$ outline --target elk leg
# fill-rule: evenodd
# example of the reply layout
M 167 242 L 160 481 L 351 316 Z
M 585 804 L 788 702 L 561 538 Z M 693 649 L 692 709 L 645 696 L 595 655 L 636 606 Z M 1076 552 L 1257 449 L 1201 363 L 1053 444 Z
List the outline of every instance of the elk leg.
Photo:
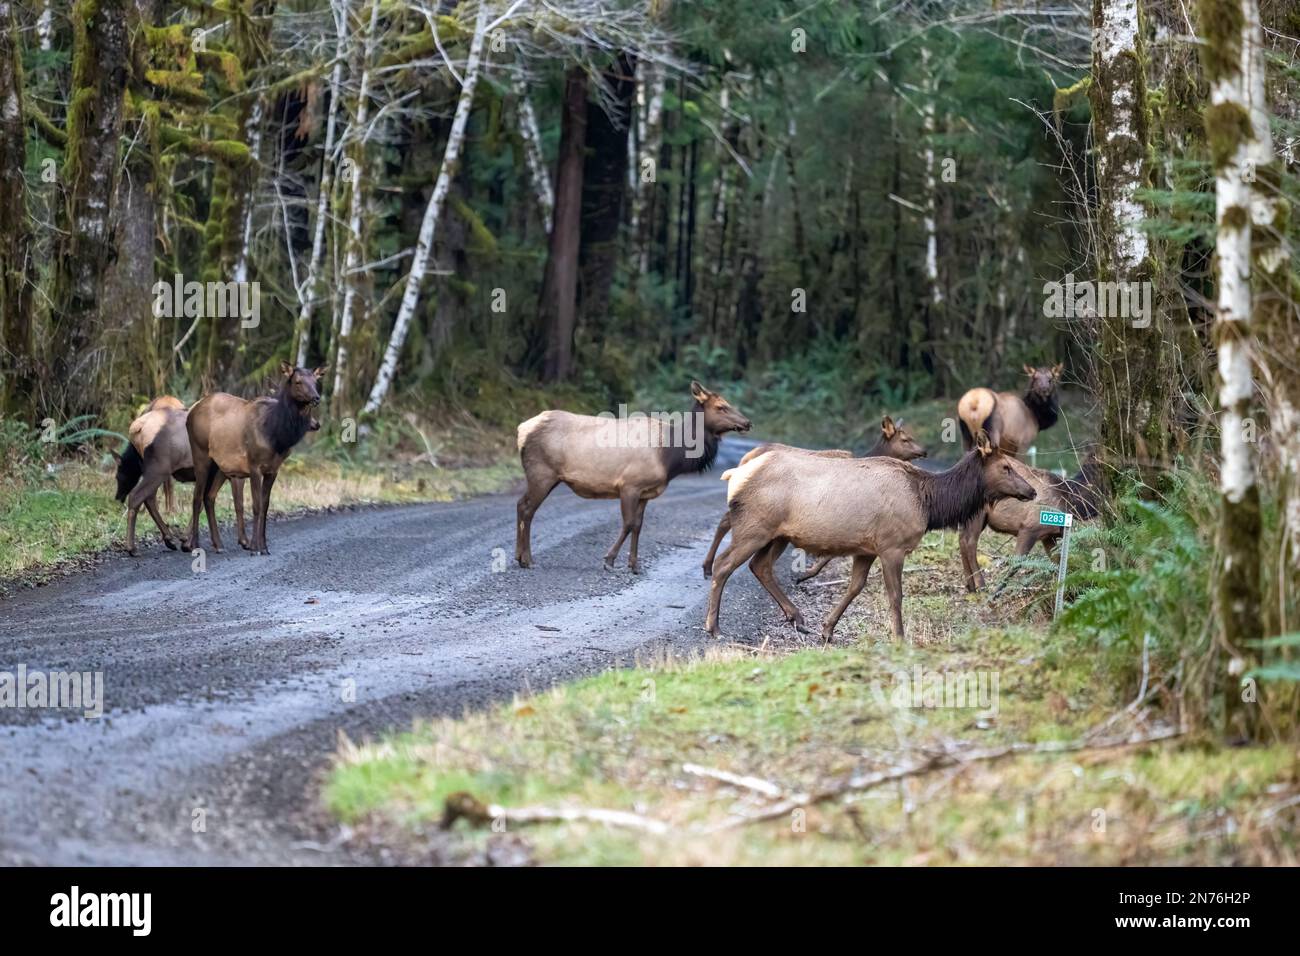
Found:
M 785 542 L 774 541 L 755 555 L 749 563 L 750 570 L 781 608 L 787 623 L 793 624 L 796 629 L 802 633 L 808 633 L 803 615 L 779 586 L 773 571 L 773 563 L 784 548 Z
M 718 621 L 722 591 L 728 579 L 735 569 L 748 560 L 761 549 L 766 547 L 770 542 L 760 539 L 743 542 L 738 542 L 733 534 L 732 544 L 718 558 L 710 586 L 709 604 L 704 629 L 714 637 L 719 636 Z
M 269 547 L 266 540 L 266 526 L 269 509 L 269 502 L 272 488 L 277 476 L 276 472 L 264 475 L 261 496 L 261 506 L 257 525 L 258 531 L 258 540 L 260 544 L 260 554 L 270 555 Z
M 981 512 L 961 526 L 958 537 L 959 549 L 964 571 L 964 581 L 967 592 L 974 592 L 981 589 L 985 586 L 984 576 L 978 564 L 977 545 L 988 517 L 985 512 Z
M 722 540 L 730 530 L 731 526 L 730 514 L 728 510 L 720 519 L 711 544 L 703 563 L 703 574 L 706 579 L 711 576 L 714 559 Z
M 639 490 L 624 488 L 620 495 L 620 505 L 622 520 L 622 530 L 617 540 L 604 557 L 605 570 L 611 570 L 624 541 L 631 531 L 631 527 L 634 521 L 639 500 Z
M 891 608 L 893 636 L 900 641 L 904 639 L 904 630 L 902 612 L 902 572 L 905 555 L 894 552 L 881 556 L 882 573 Z
M 819 575 L 825 568 L 832 559 L 834 555 L 827 555 L 819 558 L 810 570 L 800 575 L 796 576 L 795 583 L 803 583 Z
M 1021 532 L 1017 535 L 1015 553 L 1017 557 L 1022 557 L 1029 554 L 1038 540 L 1038 535 L 1036 530 L 1028 529 Z
M 144 504 L 160 531 L 164 545 L 170 550 L 177 550 L 177 544 L 171 539 L 169 527 L 158 510 L 156 492 L 146 499 Z
M 517 506 L 517 524 L 516 559 L 520 567 L 527 568 L 532 567 L 531 546 L 531 522 L 538 508 L 559 483 L 558 478 L 550 475 L 540 478 L 528 477 L 526 490 L 519 500 Z
M 639 569 L 638 558 L 638 550 L 639 536 L 643 521 L 643 518 L 648 499 L 640 499 L 637 504 L 631 529 L 630 547 L 628 565 L 633 574 L 637 574 Z
M 829 644 L 840 619 L 847 608 L 860 593 L 867 583 L 869 572 L 876 555 L 855 555 L 848 585 L 840 600 L 827 617 L 823 624 L 821 637 L 824 643 Z
M 127 500 L 128 510 L 128 524 L 127 535 L 128 553 L 134 557 L 137 553 L 135 526 L 139 510 L 142 505 L 148 504 L 150 513 L 158 527 L 164 541 L 170 549 L 174 546 L 170 543 L 168 529 L 159 516 L 155 504 L 157 490 L 165 477 L 154 473 L 152 468 L 147 468 L 140 481 L 131 492 Z
M 244 509 L 244 492 L 243 487 L 244 479 L 231 477 L 230 481 L 232 490 L 233 503 L 236 519 L 238 542 L 243 550 L 249 550 L 251 546 L 246 531 Z
M 204 497 L 204 504 L 214 553 L 220 553 L 224 550 L 216 517 L 215 508 L 217 494 L 226 480 L 226 475 L 215 466 L 210 469 Z
M 192 502 L 192 513 L 185 546 L 186 551 L 193 551 L 199 547 L 198 536 L 198 522 L 210 469 L 213 467 L 209 459 L 201 457 L 196 451 L 194 455 L 194 464 L 195 484 Z
M 1042 545 L 1049 558 L 1055 560 L 1055 545 L 1059 537 L 1055 535 L 1048 535 L 1041 539 Z
M 261 532 L 261 523 L 263 492 L 263 475 L 253 467 L 248 478 L 251 494 L 253 514 L 252 554 L 260 554 Z

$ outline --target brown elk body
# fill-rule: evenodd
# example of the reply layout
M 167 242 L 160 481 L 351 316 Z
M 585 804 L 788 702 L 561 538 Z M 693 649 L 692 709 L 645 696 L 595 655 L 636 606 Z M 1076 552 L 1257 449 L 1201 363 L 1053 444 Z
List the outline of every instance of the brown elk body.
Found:
M 873 447 L 865 453 L 864 458 L 887 457 L 905 461 L 926 457 L 927 452 L 900 423 L 896 425 L 889 416 L 885 416 L 882 422 L 881 436 Z M 772 450 L 793 451 L 825 458 L 851 458 L 853 453 L 840 449 L 811 451 L 777 443 L 769 443 L 757 447 L 745 454 L 738 464 L 743 465 L 760 455 Z M 726 512 L 721 518 L 703 564 L 703 573 L 706 578 L 711 576 L 713 563 L 722 539 L 730 529 L 730 513 Z M 832 558 L 823 555 L 810 571 L 799 577 L 798 581 L 808 580 L 820 573 Z
M 128 504 L 127 550 L 130 555 L 137 555 L 135 528 L 139 509 L 143 505 L 155 522 L 168 549 L 176 550 L 177 546 L 172 540 L 169 527 L 157 509 L 157 491 L 160 486 L 164 488 L 167 510 L 172 510 L 172 481 L 190 482 L 194 479 L 192 457 L 186 426 L 187 413 L 184 404 L 172 396 L 163 396 L 154 400 L 131 424 L 128 431 L 128 445 L 122 454 L 113 454 L 117 462 L 117 500 Z M 247 546 L 243 515 L 242 481 L 231 482 L 240 543 Z
M 988 505 L 963 526 L 959 534 L 959 545 L 967 591 L 975 591 L 984 587 L 985 579 L 978 563 L 977 544 L 985 527 L 1016 538 L 1015 555 L 1026 556 L 1040 541 L 1047 555 L 1052 556 L 1054 546 L 1064 532 L 1061 527 L 1042 525 L 1039 520 L 1042 509 L 1065 511 L 1084 521 L 1099 514 L 1098 462 L 1090 455 L 1078 473 L 1069 479 L 1017 462 L 1018 471 L 1035 489 L 1036 497 L 1032 502 L 1007 499 Z
M 623 524 L 620 535 L 605 556 L 605 567 L 611 568 L 625 540 L 630 537 L 628 566 L 635 574 L 638 569 L 638 544 L 646 503 L 662 494 L 671 480 L 679 475 L 706 470 L 713 462 L 721 436 L 729 431 L 747 431 L 752 424 L 722 396 L 692 381 L 693 408 L 687 413 L 702 423 L 700 455 L 690 456 L 682 433 L 669 422 L 645 418 L 634 428 L 611 418 L 547 410 L 518 426 L 517 439 L 527 486 L 517 505 L 516 559 L 521 567 L 531 567 L 531 521 L 540 505 L 558 484 L 564 483 L 579 496 L 592 499 L 619 499 Z
M 1063 366 L 1059 364 L 1051 368 L 1023 367 L 1031 382 L 1023 396 L 1010 392 L 996 393 L 987 388 L 975 388 L 966 392 L 958 402 L 958 412 L 965 450 L 972 449 L 974 433 L 983 428 L 994 446 L 1009 454 L 1017 455 L 1031 447 L 1040 431 L 1052 427 L 1059 418 L 1060 409 L 1057 389 Z
M 824 555 L 851 555 L 854 559 L 850 581 L 844 595 L 823 624 L 822 639 L 829 641 L 842 614 L 864 587 L 872 563 L 879 557 L 891 607 L 893 636 L 902 639 L 902 570 L 905 559 L 928 530 L 959 527 L 989 503 L 1006 497 L 1033 498 L 1035 490 L 1015 471 L 1008 456 L 990 445 L 983 432 L 976 432 L 976 447 L 949 470 L 934 474 L 894 459 L 828 459 L 787 452 L 770 452 L 726 473 L 733 542 L 719 558 L 711 585 L 705 629 L 716 637 L 722 592 L 730 575 L 744 561 L 781 607 L 788 621 L 802 627 L 802 615 L 776 583 L 771 563 L 788 543 Z
M 252 496 L 254 530 L 251 551 L 256 554 L 269 554 L 265 530 L 271 490 L 281 465 L 305 434 L 320 427 L 310 412 L 321 401 L 317 385 L 326 368 L 308 370 L 281 363 L 282 382 L 275 396 L 247 400 L 224 393 L 214 393 L 200 400 L 189 412 L 187 427 L 194 463 L 195 485 L 187 548 L 198 547 L 198 524 L 200 507 L 206 509 L 213 550 L 220 553 L 222 545 L 215 517 L 214 499 L 225 478 L 248 478 Z

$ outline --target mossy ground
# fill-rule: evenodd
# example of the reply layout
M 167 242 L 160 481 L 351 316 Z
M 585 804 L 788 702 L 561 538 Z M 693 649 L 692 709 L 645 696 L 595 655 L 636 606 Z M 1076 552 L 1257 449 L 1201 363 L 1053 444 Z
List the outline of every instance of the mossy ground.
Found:
M 1023 592 L 1008 592 L 998 606 L 960 591 L 954 537 L 933 534 L 913 558 L 905 580 L 909 643 L 890 641 L 878 571 L 828 649 L 776 626 L 762 648 L 721 645 L 695 658 L 649 660 L 457 719 L 440 719 L 375 743 L 343 745 L 323 793 L 327 809 L 377 840 L 410 848 L 442 817 L 446 796 L 465 790 L 487 804 L 628 810 L 671 825 L 665 837 L 591 823 L 506 824 L 506 834 L 457 822 L 451 857 L 472 860 L 502 841 L 522 842 L 528 859 L 555 864 L 1195 864 L 1296 862 L 1297 754 L 1285 746 L 1224 750 L 1200 738 L 1055 754 L 1028 754 L 933 771 L 774 820 L 707 834 L 700 830 L 765 806 L 772 798 L 686 771 L 688 763 L 762 779 L 789 793 L 807 792 L 851 775 L 909 761 L 932 751 L 1076 741 L 1126 707 L 1067 636 L 1049 632 L 1040 601 Z M 984 674 L 990 707 L 904 707 L 897 688 L 918 669 L 925 675 Z M 1100 736 L 1145 736 L 1169 719 L 1165 712 L 1116 719 Z M 840 590 L 830 586 L 794 595 L 804 610 L 824 610 Z

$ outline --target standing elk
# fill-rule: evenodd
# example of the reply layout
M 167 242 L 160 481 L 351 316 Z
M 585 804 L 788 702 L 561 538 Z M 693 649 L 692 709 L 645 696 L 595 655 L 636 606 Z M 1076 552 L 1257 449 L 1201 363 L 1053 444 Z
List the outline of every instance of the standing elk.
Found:
M 155 398 L 131 424 L 128 431 L 128 444 L 121 454 L 113 453 L 117 464 L 116 478 L 117 486 L 116 500 L 128 504 L 127 551 L 134 557 L 137 553 L 135 528 L 139 509 L 143 505 L 155 522 L 168 549 L 176 551 L 177 545 L 172 541 L 169 528 L 157 509 L 157 489 L 162 486 L 168 512 L 173 508 L 173 481 L 189 482 L 195 479 L 189 438 L 186 429 L 187 412 L 183 403 L 170 395 Z M 244 548 L 248 547 L 244 521 L 242 480 L 232 480 L 232 489 L 239 541 Z
M 680 475 L 704 471 L 712 465 L 723 433 L 748 431 L 752 423 L 722 396 L 693 381 L 690 386 L 694 404 L 678 425 L 658 418 L 643 418 L 634 423 L 607 417 L 574 414 L 556 410 L 547 410 L 517 426 L 517 441 L 527 485 L 517 504 L 516 560 L 522 568 L 531 567 L 531 522 L 538 508 L 558 484 L 563 483 L 580 496 L 591 499 L 619 499 L 622 519 L 622 532 L 604 557 L 605 568 L 611 570 L 625 539 L 630 538 L 628 568 L 638 573 L 638 542 L 646 503 L 662 494 L 671 480 Z M 687 448 L 689 438 L 700 443 L 699 449 Z M 695 425 L 695 436 L 687 425 Z
M 199 508 L 205 507 L 214 552 L 223 550 L 213 508 L 216 492 L 227 478 L 248 478 L 252 494 L 254 530 L 251 551 L 255 554 L 270 554 L 266 541 L 266 522 L 271 491 L 282 463 L 306 433 L 321 427 L 310 411 L 321 402 L 317 384 L 327 368 L 304 369 L 282 362 L 279 370 L 283 379 L 275 396 L 247 400 L 225 393 L 213 393 L 200 400 L 190 411 L 186 425 L 193 454 L 195 485 L 187 549 L 192 550 L 198 546 Z
M 1028 554 L 1039 541 L 1050 558 L 1055 544 L 1064 533 L 1064 528 L 1040 524 L 1040 514 L 1043 509 L 1066 511 L 1083 520 L 1094 518 L 1099 512 L 1098 472 L 1100 467 L 1095 456 L 1089 455 L 1078 472 L 1069 479 L 1017 462 L 1018 471 L 1035 489 L 1036 497 L 1032 503 L 1009 499 L 990 504 L 962 526 L 959 535 L 959 545 L 967 591 L 973 592 L 985 587 L 984 575 L 978 564 L 977 544 L 985 527 L 1016 537 L 1015 554 L 1022 557 Z
M 958 402 L 958 411 L 964 447 L 968 452 L 972 447 L 974 433 L 983 428 L 993 445 L 1008 454 L 1017 455 L 1031 447 L 1039 432 L 1053 426 L 1060 416 L 1058 388 L 1063 366 L 1058 364 L 1050 368 L 1034 368 L 1027 365 L 1023 369 L 1029 377 L 1029 386 L 1023 396 L 1010 392 L 995 393 L 989 388 L 974 388 L 966 392 Z
M 1036 495 L 1032 486 L 1016 472 L 1012 458 L 991 444 L 982 429 L 975 434 L 975 448 L 944 472 L 929 473 L 911 464 L 890 459 L 830 459 L 776 450 L 726 472 L 733 543 L 719 558 L 711 584 L 705 630 L 716 637 L 723 587 L 736 568 L 747 560 L 754 575 L 780 605 L 788 621 L 803 630 L 803 617 L 776 582 L 771 563 L 790 542 L 811 553 L 854 556 L 851 578 L 844 595 L 822 626 L 822 639 L 828 643 L 841 616 L 865 585 L 872 562 L 879 556 L 892 613 L 892 630 L 896 639 L 904 638 L 902 611 L 902 572 L 904 561 L 929 530 L 960 527 L 989 503 L 1010 497 L 1029 501 Z
M 864 458 L 887 457 L 903 461 L 909 461 L 927 456 L 927 452 L 902 425 L 901 421 L 896 424 L 888 415 L 882 421 L 881 435 L 873 447 L 865 453 Z M 824 458 L 851 458 L 853 453 L 840 449 L 810 451 L 776 443 L 769 443 L 757 447 L 746 453 L 738 464 L 742 465 L 771 450 L 794 451 Z M 712 542 L 703 563 L 703 574 L 706 579 L 711 576 L 713 563 L 720 543 L 731 527 L 729 511 L 723 515 L 719 522 Z M 831 557 L 822 556 L 811 570 L 797 578 L 798 582 L 809 580 L 821 572 L 829 561 Z

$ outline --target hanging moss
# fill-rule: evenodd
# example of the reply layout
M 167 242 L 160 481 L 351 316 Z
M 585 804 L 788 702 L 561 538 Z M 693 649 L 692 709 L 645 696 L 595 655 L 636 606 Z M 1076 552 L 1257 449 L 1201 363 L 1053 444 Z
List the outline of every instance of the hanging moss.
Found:
M 1241 41 L 1244 24 L 1244 15 L 1240 0 L 1199 0 L 1197 7 L 1197 23 L 1201 39 L 1201 55 L 1207 77 L 1212 82 L 1235 75 L 1240 72 Z
M 453 210 L 466 222 L 469 228 L 469 241 L 466 248 L 471 254 L 489 256 L 495 255 L 497 251 L 497 240 L 478 214 L 458 195 L 453 194 L 450 199 Z
M 201 51 L 196 54 L 196 60 L 199 66 L 215 71 L 221 75 L 227 88 L 233 92 L 243 91 L 244 85 L 244 76 L 240 59 L 235 54 L 225 51 Z
M 163 91 L 170 97 L 193 106 L 206 107 L 209 102 L 209 98 L 202 88 L 204 80 L 203 74 L 198 72 L 146 69 L 144 78 L 151 85 Z
M 1222 103 L 1208 106 L 1204 111 L 1204 120 L 1207 139 L 1214 168 L 1218 170 L 1227 165 L 1242 143 L 1253 136 L 1253 129 L 1248 111 L 1238 103 Z
M 1058 115 L 1065 113 L 1082 97 L 1087 95 L 1092 83 L 1092 77 L 1089 73 L 1071 86 L 1064 88 L 1055 88 L 1053 98 L 1053 112 Z

